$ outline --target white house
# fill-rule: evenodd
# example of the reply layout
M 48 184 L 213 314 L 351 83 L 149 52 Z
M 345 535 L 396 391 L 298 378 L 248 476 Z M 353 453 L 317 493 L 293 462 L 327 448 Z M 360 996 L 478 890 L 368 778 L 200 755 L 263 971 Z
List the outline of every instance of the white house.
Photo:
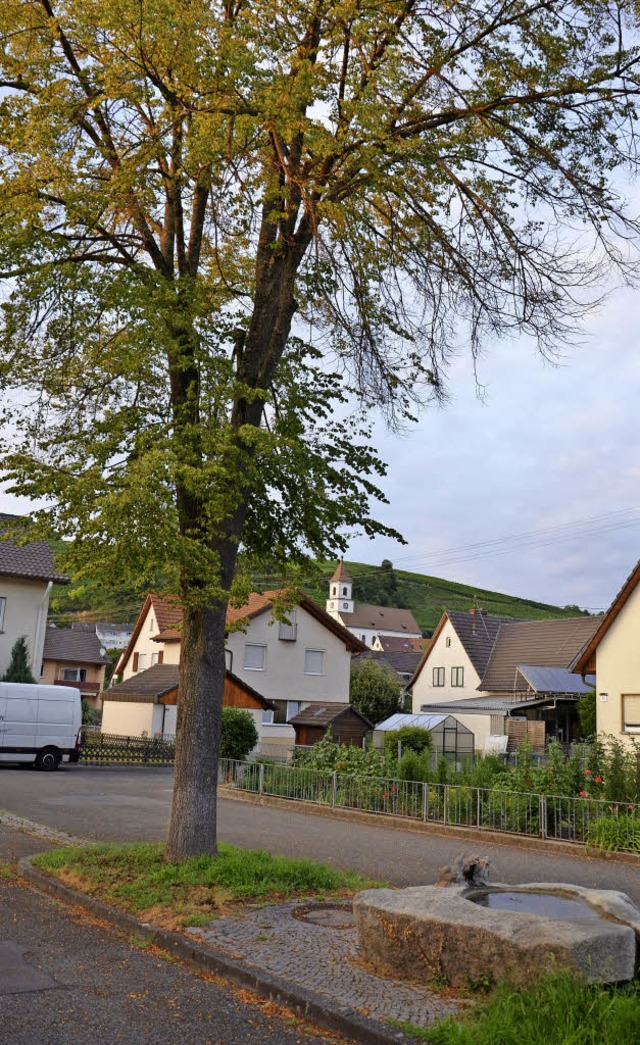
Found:
M 484 750 L 491 735 L 519 737 L 528 731 L 534 746 L 542 745 L 551 737 L 564 741 L 570 740 L 577 699 L 589 690 L 590 684 L 573 675 L 570 669 L 572 661 L 597 628 L 601 618 L 588 617 L 520 621 L 492 616 L 481 611 L 455 611 L 445 612 L 411 682 L 412 708 L 415 713 L 450 713 L 474 733 L 476 750 Z
M 36 679 L 40 677 L 50 594 L 53 583 L 68 584 L 69 578 L 55 571 L 51 548 L 47 542 L 36 542 L 20 545 L 2 537 L 2 529 L 9 534 L 19 528 L 28 531 L 28 520 L 2 513 L 0 517 L 0 676 L 6 671 L 14 643 L 21 637 L 26 637 L 32 674 Z
M 263 745 L 292 746 L 295 732 L 287 722 L 309 704 L 348 703 L 349 695 L 351 655 L 366 648 L 350 632 L 301 591 L 297 593 L 297 604 L 287 612 L 287 622 L 277 620 L 273 605 L 284 592 L 252 593 L 246 605 L 228 610 L 227 667 L 234 677 L 273 704 L 273 709 L 264 710 L 260 727 L 260 738 Z M 182 611 L 176 598 L 161 598 L 154 594 L 147 596 L 127 648 L 120 657 L 114 673 L 125 681 L 157 664 L 178 665 L 180 660 Z
M 640 738 L 640 560 L 614 599 L 610 607 L 574 662 L 573 669 L 584 677 L 595 674 L 597 732 L 620 740 L 628 744 Z
M 361 642 L 370 648 L 381 649 L 378 639 L 382 636 L 421 639 L 421 631 L 410 610 L 393 607 L 386 607 L 354 602 L 353 597 L 353 581 L 344 563 L 341 560 L 329 582 L 329 597 L 326 602 L 326 612 L 346 628 Z

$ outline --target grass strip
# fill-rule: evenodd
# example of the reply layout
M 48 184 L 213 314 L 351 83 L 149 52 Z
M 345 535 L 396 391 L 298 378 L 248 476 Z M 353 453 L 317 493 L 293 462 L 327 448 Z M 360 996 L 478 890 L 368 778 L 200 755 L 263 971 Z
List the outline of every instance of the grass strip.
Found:
M 243 904 L 259 902 L 271 902 L 298 897 L 348 897 L 358 890 L 378 884 L 354 872 L 336 869 L 308 860 L 274 856 L 264 851 L 244 850 L 221 843 L 217 857 L 196 857 L 177 864 L 164 861 L 162 844 L 104 844 L 51 850 L 34 858 L 34 865 L 80 890 L 165 928 L 203 925 Z
M 638 983 L 620 986 L 587 985 L 575 979 L 571 974 L 560 972 L 546 977 L 529 990 L 518 990 L 503 984 L 460 1019 L 449 1017 L 429 1027 L 388 1020 L 392 1025 L 431 1045 L 619 1045 L 638 1041 L 640 1022 L 640 987 Z

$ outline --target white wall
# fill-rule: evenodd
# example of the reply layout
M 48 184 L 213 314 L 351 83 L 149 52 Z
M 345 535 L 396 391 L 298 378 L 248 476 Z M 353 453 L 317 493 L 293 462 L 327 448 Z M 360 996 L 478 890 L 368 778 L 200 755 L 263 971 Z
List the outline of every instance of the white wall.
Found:
M 32 674 L 37 680 L 40 676 L 49 600 L 50 585 L 47 581 L 16 578 L 3 575 L 0 579 L 0 597 L 6 599 L 3 625 L 0 634 L 0 674 L 4 674 L 10 660 L 11 650 L 17 639 L 25 636 L 28 644 Z
M 162 712 L 162 706 L 149 703 L 125 702 L 104 700 L 103 705 L 103 712 L 101 728 L 102 733 L 123 736 L 139 737 L 145 734 L 151 736 L 160 731 L 160 723 L 155 729 L 154 714 L 157 721 L 158 712 Z
M 638 585 L 597 647 L 596 658 L 596 701 L 598 733 L 612 735 L 626 742 L 630 742 L 632 737 L 640 741 L 638 734 L 628 734 L 623 731 L 622 708 L 622 694 L 640 695 L 640 587 Z M 601 701 L 601 693 L 607 693 L 607 701 Z
M 451 622 L 447 619 L 419 675 L 412 688 L 412 712 L 421 714 L 421 707 L 425 704 L 457 702 L 471 698 L 477 698 L 483 695 L 477 689 L 480 679 Z M 491 733 L 491 715 L 463 715 L 456 712 L 455 718 L 474 733 L 476 750 L 482 752 L 486 738 Z M 451 686 L 451 668 L 464 668 L 464 686 Z M 437 667 L 443 667 L 445 671 L 445 686 L 433 686 L 433 670 Z
M 457 634 L 448 618 L 438 638 L 421 670 L 420 674 L 412 688 L 412 709 L 414 713 L 420 713 L 422 704 L 438 702 L 458 701 L 469 698 L 477 698 L 482 695 L 477 689 L 480 679 Z M 455 687 L 451 685 L 451 668 L 464 668 L 464 685 Z M 445 667 L 445 686 L 433 686 L 433 670 L 437 667 Z M 449 639 L 451 644 L 446 646 Z
M 246 632 L 233 632 L 228 636 L 227 647 L 233 653 L 231 672 L 267 698 L 288 700 L 348 703 L 351 656 L 343 641 L 299 606 L 296 610 L 297 635 L 295 643 L 278 639 L 278 622 L 268 610 L 250 621 Z M 244 668 L 244 653 L 247 642 L 267 646 L 265 670 L 252 670 Z M 324 675 L 309 675 L 304 672 L 306 648 L 324 650 Z

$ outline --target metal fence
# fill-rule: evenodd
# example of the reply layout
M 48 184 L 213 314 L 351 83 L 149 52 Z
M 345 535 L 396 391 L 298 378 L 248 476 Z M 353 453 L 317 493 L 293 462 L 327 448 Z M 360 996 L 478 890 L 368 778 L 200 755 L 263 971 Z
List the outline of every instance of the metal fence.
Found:
M 601 848 L 621 849 L 640 852 L 640 805 L 562 796 L 554 796 L 444 784 L 435 784 L 322 771 L 276 764 L 222 760 L 219 769 L 219 782 L 237 789 L 271 796 L 388 816 L 401 816 L 432 823 L 595 845 Z

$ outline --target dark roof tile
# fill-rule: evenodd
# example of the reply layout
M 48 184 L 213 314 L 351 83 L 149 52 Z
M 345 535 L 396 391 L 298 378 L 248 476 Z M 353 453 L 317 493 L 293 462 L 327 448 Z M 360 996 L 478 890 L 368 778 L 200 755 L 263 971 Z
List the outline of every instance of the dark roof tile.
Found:
M 46 541 L 39 541 L 18 546 L 10 539 L 1 538 L 2 529 L 14 534 L 18 531 L 28 532 L 29 520 L 22 517 L 0 513 L 0 575 L 29 578 L 65 584 L 69 583 L 69 578 L 55 570 L 52 549 Z
M 43 654 L 43 660 L 70 661 L 89 664 L 109 664 L 109 658 L 104 654 L 102 645 L 95 632 L 78 629 L 65 629 L 48 627 L 46 631 Z

